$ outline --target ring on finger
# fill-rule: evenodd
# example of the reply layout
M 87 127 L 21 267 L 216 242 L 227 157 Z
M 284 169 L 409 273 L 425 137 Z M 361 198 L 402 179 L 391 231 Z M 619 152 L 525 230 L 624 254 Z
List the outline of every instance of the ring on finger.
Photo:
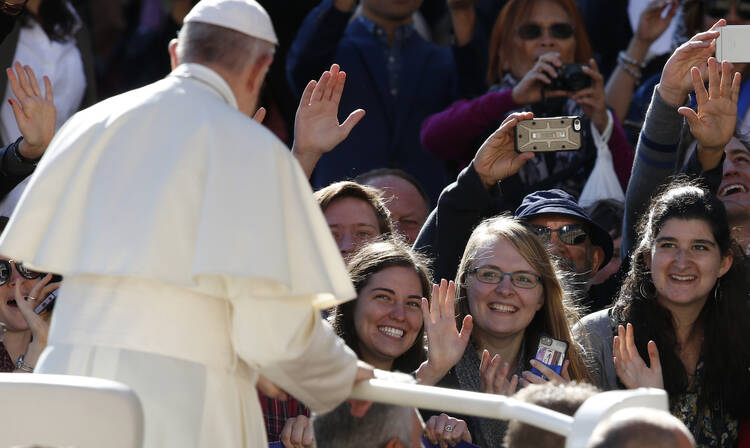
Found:
M 452 432 L 453 430 L 453 426 L 451 425 L 445 425 L 444 427 L 444 431 L 448 432 Z
M 37 298 L 30 296 L 26 295 L 28 296 L 23 296 L 24 299 L 29 300 L 37 300 Z

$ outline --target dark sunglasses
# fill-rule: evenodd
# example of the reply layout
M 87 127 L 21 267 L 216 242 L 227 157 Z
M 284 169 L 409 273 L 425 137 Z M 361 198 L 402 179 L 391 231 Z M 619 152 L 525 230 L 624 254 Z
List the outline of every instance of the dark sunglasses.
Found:
M 704 0 L 705 14 L 713 18 L 724 18 L 729 15 L 732 3 L 735 4 L 738 16 L 743 20 L 750 20 L 750 0 Z
M 27 269 L 19 262 L 15 262 L 12 260 L 0 260 L 0 286 L 6 284 L 12 278 L 12 268 L 11 261 L 18 272 L 23 278 L 31 280 L 45 276 L 47 274 Z
M 544 226 L 533 225 L 529 226 L 530 230 L 546 244 L 549 243 L 552 233 L 557 233 L 559 240 L 568 245 L 578 245 L 584 243 L 588 235 L 581 225 L 574 224 L 564 225 L 558 229 L 554 229 Z
M 552 38 L 559 39 L 567 39 L 572 37 L 574 33 L 574 29 L 572 25 L 565 23 L 555 23 L 548 27 L 549 34 Z M 524 24 L 519 27 L 517 33 L 520 38 L 524 40 L 534 40 L 540 38 L 543 33 L 543 27 L 537 24 Z

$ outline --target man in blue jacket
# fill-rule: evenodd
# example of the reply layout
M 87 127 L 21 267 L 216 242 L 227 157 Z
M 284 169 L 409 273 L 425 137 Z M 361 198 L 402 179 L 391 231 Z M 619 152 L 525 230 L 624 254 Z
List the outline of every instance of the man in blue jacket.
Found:
M 417 178 L 434 201 L 448 180 L 443 162 L 426 151 L 420 144 L 419 131 L 424 118 L 447 107 L 457 96 L 457 78 L 453 56 L 449 48 L 442 48 L 425 40 L 416 33 L 411 17 L 423 0 L 361 0 L 361 14 L 354 16 L 357 0 L 325 0 L 307 16 L 290 50 L 287 61 L 287 72 L 294 91 L 301 93 L 308 80 L 335 62 L 347 73 L 349 84 L 341 99 L 341 110 L 352 110 L 363 106 L 367 115 L 344 142 L 321 158 L 312 177 L 313 185 L 320 187 L 377 168 L 389 167 L 402 169 Z

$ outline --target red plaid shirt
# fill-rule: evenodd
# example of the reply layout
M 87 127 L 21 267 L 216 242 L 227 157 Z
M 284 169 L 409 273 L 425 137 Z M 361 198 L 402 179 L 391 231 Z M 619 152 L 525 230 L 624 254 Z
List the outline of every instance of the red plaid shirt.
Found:
M 258 393 L 260 404 L 263 411 L 265 425 L 269 442 L 280 440 L 280 435 L 285 424 L 288 418 L 294 417 L 301 415 L 310 416 L 310 410 L 296 399 L 290 396 L 287 400 L 283 401 L 269 398 L 259 391 Z

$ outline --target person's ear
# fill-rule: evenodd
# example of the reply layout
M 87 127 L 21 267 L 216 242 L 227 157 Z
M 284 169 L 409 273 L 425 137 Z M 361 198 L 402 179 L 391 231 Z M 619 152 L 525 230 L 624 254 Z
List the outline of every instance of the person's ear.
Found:
M 605 267 L 601 265 L 605 257 L 605 253 L 603 249 L 599 246 L 592 246 L 592 253 L 591 274 L 592 278 L 600 269 Z
M 393 438 L 388 441 L 384 448 L 406 448 L 397 438 Z
M 271 54 L 267 54 L 260 57 L 252 64 L 246 77 L 247 89 L 254 94 L 259 94 L 269 68 L 273 60 L 273 56 Z
M 171 70 L 174 70 L 179 64 L 177 53 L 178 39 L 174 38 L 169 41 L 168 47 L 168 51 L 170 59 Z
M 719 272 L 718 277 L 721 277 L 726 274 L 731 267 L 733 262 L 733 257 L 731 253 L 730 254 L 722 258 Z

